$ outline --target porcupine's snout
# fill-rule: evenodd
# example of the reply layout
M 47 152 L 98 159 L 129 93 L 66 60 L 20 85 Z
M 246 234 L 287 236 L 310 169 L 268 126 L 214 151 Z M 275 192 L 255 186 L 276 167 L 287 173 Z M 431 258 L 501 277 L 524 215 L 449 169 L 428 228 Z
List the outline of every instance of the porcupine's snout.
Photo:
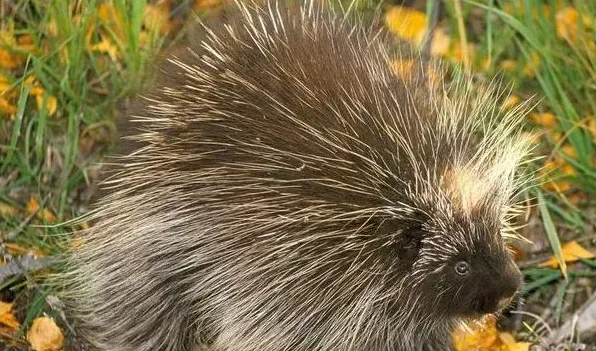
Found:
M 483 289 L 486 292 L 480 296 L 477 305 L 477 312 L 481 314 L 495 313 L 501 311 L 510 305 L 521 286 L 523 279 L 522 274 L 513 260 L 508 256 L 499 268 L 494 269 L 492 273 L 495 277 L 491 279 L 492 282 Z M 478 284 L 484 284 L 481 280 Z

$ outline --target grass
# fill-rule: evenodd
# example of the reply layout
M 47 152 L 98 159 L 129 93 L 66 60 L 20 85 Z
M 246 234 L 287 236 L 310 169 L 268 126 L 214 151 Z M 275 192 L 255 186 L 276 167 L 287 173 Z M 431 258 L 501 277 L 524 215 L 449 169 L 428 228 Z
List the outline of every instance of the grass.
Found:
M 128 96 L 142 85 L 148 64 L 164 40 L 164 26 L 172 21 L 157 7 L 147 11 L 145 2 L 79 0 L 71 2 L 59 1 L 20 0 L 0 4 L 0 204 L 1 254 L 17 256 L 33 251 L 38 256 L 53 256 L 67 249 L 64 234 L 79 228 L 68 226 L 50 226 L 84 213 L 94 176 L 94 164 L 110 145 L 117 102 Z M 528 196 L 539 199 L 541 204 L 528 209 L 529 217 L 540 218 L 542 226 L 527 233 L 538 243 L 548 237 L 549 245 L 525 258 L 548 257 L 553 249 L 563 261 L 560 243 L 575 240 L 586 243 L 594 236 L 596 185 L 596 5 L 594 1 L 462 0 L 445 2 L 445 14 L 439 25 L 447 30 L 452 41 L 451 48 L 442 56 L 458 65 L 468 60 L 471 69 L 483 80 L 501 74 L 513 84 L 514 93 L 524 98 L 536 94 L 538 105 L 528 121 L 528 131 L 539 134 L 536 152 L 545 157 L 533 164 L 534 171 L 546 175 L 541 186 L 535 188 Z M 588 289 L 582 279 L 596 275 L 596 260 L 582 260 L 565 270 L 527 265 L 523 269 L 527 282 L 524 292 L 529 303 L 539 310 L 554 301 L 553 323 L 565 320 L 583 299 L 566 300 L 571 290 Z M 44 276 L 43 271 L 8 278 L 0 284 L 0 299 L 16 303 L 23 331 L 34 318 L 45 312 L 54 313 L 47 303 L 50 292 L 40 286 Z M 361 0 L 353 7 L 358 11 L 372 11 L 378 6 L 375 1 Z M 469 57 L 462 57 L 462 50 L 469 52 Z M 196 1 L 203 6 L 209 1 Z
M 144 25 L 145 2 L 139 1 L 106 3 L 93 0 L 67 1 L 47 1 L 22 0 L 1 5 L 2 40 L 0 44 L 5 60 L 0 75 L 4 84 L 2 96 L 6 107 L 0 114 L 0 187 L 2 254 L 18 256 L 32 251 L 38 256 L 53 256 L 65 251 L 64 233 L 79 229 L 68 226 L 52 226 L 81 214 L 85 210 L 87 190 L 93 178 L 91 165 L 98 161 L 100 155 L 110 144 L 116 103 L 139 87 L 147 65 L 161 41 L 157 31 Z M 32 320 L 43 312 L 52 312 L 46 302 L 48 291 L 40 286 L 44 275 L 44 271 L 2 281 L 0 296 L 3 301 L 16 301 L 27 310 L 16 312 L 22 316 L 20 334 Z

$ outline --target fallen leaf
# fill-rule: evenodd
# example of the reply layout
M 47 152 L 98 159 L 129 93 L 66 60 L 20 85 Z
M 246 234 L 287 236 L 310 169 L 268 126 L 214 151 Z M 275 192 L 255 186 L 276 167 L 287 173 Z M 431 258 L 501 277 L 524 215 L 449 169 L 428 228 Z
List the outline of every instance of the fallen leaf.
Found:
M 91 50 L 93 51 L 97 51 L 101 53 L 107 53 L 110 57 L 111 59 L 115 61 L 118 57 L 119 53 L 118 52 L 118 48 L 108 39 L 104 39 L 97 43 L 91 46 Z
M 478 321 L 467 329 L 460 328 L 453 333 L 453 343 L 456 351 L 529 351 L 530 343 L 516 341 L 512 334 L 498 331 L 496 325 L 496 320 L 493 318 L 485 318 L 482 320 Z
M 586 127 L 590 133 L 592 137 L 593 141 L 596 141 L 596 116 L 590 116 L 586 117 Z
M 11 330 L 16 331 L 20 329 L 20 324 L 13 314 L 13 304 L 0 301 L 0 324 L 9 327 Z
M 45 93 L 45 89 L 39 86 L 34 86 L 30 89 L 29 93 L 30 95 L 35 96 L 41 96 Z
M 581 18 L 578 12 L 574 7 L 568 6 L 557 11 L 556 16 L 556 33 L 558 38 L 571 42 L 575 42 L 578 37 L 578 28 L 585 27 L 592 27 L 592 19 L 588 16 L 584 15 Z
M 118 12 L 114 6 L 112 1 L 103 1 L 98 7 L 98 16 L 104 23 L 104 24 L 114 32 L 117 38 L 124 40 L 125 36 L 124 24 L 122 14 Z
M 424 37 L 427 27 L 427 18 L 424 12 L 400 6 L 395 6 L 388 10 L 385 16 L 385 22 L 390 32 L 405 39 L 420 43 Z
M 552 140 L 555 143 L 559 143 L 562 139 L 564 135 L 562 132 L 551 132 L 550 131 L 549 136 Z
M 530 115 L 530 119 L 536 124 L 540 125 L 548 129 L 552 128 L 557 124 L 557 120 L 554 114 L 547 112 L 545 113 L 533 113 Z
M 47 35 L 52 36 L 57 36 L 58 34 L 58 28 L 57 23 L 55 19 L 50 19 L 50 20 L 46 22 L 46 28 Z
M 593 253 L 587 250 L 574 240 L 569 242 L 562 246 L 562 254 L 565 262 L 570 263 L 578 261 L 580 259 L 591 259 L 596 257 Z M 555 268 L 558 267 L 558 263 L 555 257 L 553 257 L 548 260 L 540 264 L 540 266 L 545 267 L 551 267 Z
M 571 194 L 571 195 L 567 197 L 570 202 L 576 205 L 578 205 L 585 202 L 589 200 L 588 196 L 586 194 L 582 193 L 574 193 L 576 194 Z
M 0 48 L 0 68 L 14 69 L 18 68 L 22 63 L 22 59 L 16 55 L 14 55 L 10 52 L 7 50 Z
M 16 113 L 17 111 L 17 107 L 11 103 L 8 99 L 5 98 L 0 96 L 0 112 L 5 114 L 8 115 L 12 115 Z M 1 57 L 0 60 L 1 62 Z
M 449 50 L 451 39 L 440 27 L 434 31 L 430 50 L 432 55 L 443 56 L 447 54 Z
M 144 24 L 147 28 L 157 28 L 160 33 L 164 34 L 169 32 L 171 28 L 169 19 L 170 15 L 169 13 L 170 11 L 169 7 L 167 3 L 160 3 L 155 5 L 151 4 L 146 5 L 145 12 L 143 20 Z
M 502 60 L 500 64 L 500 69 L 506 72 L 509 72 L 514 71 L 518 64 L 517 61 L 513 60 Z
M 574 176 L 576 173 L 575 169 L 572 165 L 568 164 L 564 164 L 560 169 L 561 174 L 562 174 L 566 176 Z
M 454 332 L 453 337 L 453 341 L 455 349 L 457 351 L 483 350 L 486 348 L 490 347 L 498 341 L 498 337 L 495 320 L 491 318 L 488 318 L 482 321 L 479 321 L 472 326 L 471 330 L 459 329 Z
M 533 52 L 530 56 L 530 57 L 524 68 L 523 72 L 526 77 L 530 78 L 534 78 L 536 72 L 540 66 L 540 56 L 537 52 Z
M 52 95 L 45 94 L 41 94 L 36 96 L 36 100 L 37 106 L 39 110 L 45 109 L 48 111 L 48 115 L 52 115 L 56 112 L 57 108 L 57 98 Z
M 577 150 L 573 145 L 567 144 L 563 146 L 560 149 L 562 153 L 571 158 L 572 158 L 576 159 L 578 156 Z
M 17 45 L 16 41 L 13 34 L 12 30 L 2 30 L 0 33 L 0 67 L 10 69 L 15 69 L 19 67 L 23 62 L 23 58 L 11 52 L 11 49 L 14 49 Z
M 62 331 L 56 324 L 52 318 L 44 317 L 35 318 L 27 334 L 26 338 L 34 351 L 56 351 L 61 349 L 64 341 L 64 337 Z
M 30 215 L 38 211 L 37 216 L 43 220 L 49 223 L 54 223 L 56 222 L 56 218 L 50 210 L 48 209 L 39 210 L 39 204 L 35 196 L 31 195 L 29 201 L 27 205 L 26 210 L 27 215 Z
M 0 214 L 6 216 L 15 216 L 18 214 L 18 210 L 15 207 L 5 203 L 0 203 Z
M 6 248 L 8 253 L 13 256 L 29 254 L 36 258 L 46 257 L 47 255 L 41 249 L 33 247 L 29 248 L 24 247 L 15 243 L 7 242 L 5 242 L 4 245 Z
M 12 85 L 9 78 L 1 74 L 0 75 L 0 96 L 7 96 L 10 91 L 11 85 Z
M 564 181 L 554 181 L 552 180 L 550 181 L 542 184 L 542 188 L 548 191 L 558 192 L 559 193 L 563 193 L 569 191 L 573 186 L 570 182 Z
M 196 0 L 193 5 L 193 9 L 195 12 L 199 12 L 218 7 L 221 3 L 221 0 Z
M 457 41 L 448 53 L 447 56 L 457 62 L 462 63 L 464 62 L 464 52 L 463 47 L 461 41 Z M 472 43 L 467 43 L 468 58 L 470 62 L 473 62 L 476 54 L 476 46 Z
M 34 41 L 32 36 L 28 34 L 23 34 L 25 35 L 21 35 L 17 38 L 17 42 L 22 45 L 29 45 L 34 44 Z
M 528 351 L 532 343 L 524 342 L 517 342 L 513 336 L 509 333 L 500 332 L 499 334 L 499 338 L 501 349 L 500 347 L 499 351 Z
M 502 104 L 501 108 L 505 110 L 506 110 L 510 109 L 519 104 L 521 100 L 519 96 L 515 95 L 509 95 Z

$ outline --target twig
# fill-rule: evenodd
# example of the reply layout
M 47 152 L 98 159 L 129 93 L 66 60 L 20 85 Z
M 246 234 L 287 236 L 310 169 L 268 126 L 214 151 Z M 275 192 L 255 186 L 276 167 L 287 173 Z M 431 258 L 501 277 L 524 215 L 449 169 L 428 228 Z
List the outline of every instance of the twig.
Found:
M 52 265 L 58 261 L 52 257 L 44 258 L 36 258 L 31 255 L 26 255 L 19 259 L 12 258 L 4 265 L 0 267 L 0 286 L 4 281 L 4 280 L 10 276 L 20 274 L 24 272 L 36 271 L 47 267 Z M 6 257 L 11 255 L 5 255 Z

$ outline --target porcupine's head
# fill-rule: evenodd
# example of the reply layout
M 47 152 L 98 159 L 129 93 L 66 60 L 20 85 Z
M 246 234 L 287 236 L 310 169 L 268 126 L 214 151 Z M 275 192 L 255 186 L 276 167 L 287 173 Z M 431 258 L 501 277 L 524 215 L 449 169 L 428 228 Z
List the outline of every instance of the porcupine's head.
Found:
M 435 99 L 426 113 L 436 114 L 436 124 L 428 125 L 423 124 L 413 130 L 420 141 L 409 141 L 411 148 L 405 155 L 406 162 L 400 173 L 411 173 L 404 187 L 404 216 L 398 215 L 404 222 L 399 230 L 403 257 L 411 257 L 411 269 L 400 282 L 398 295 L 406 296 L 419 310 L 413 309 L 407 313 L 419 314 L 420 319 L 443 317 L 454 322 L 462 321 L 500 312 L 509 305 L 522 284 L 522 276 L 514 261 L 506 244 L 516 237 L 511 222 L 518 212 L 518 203 L 521 192 L 530 180 L 521 168 L 527 161 L 526 157 L 530 148 L 529 141 L 519 130 L 521 110 L 505 111 L 497 106 L 502 91 L 493 86 L 481 86 L 475 89 L 469 80 L 460 76 L 438 95 L 428 95 Z

